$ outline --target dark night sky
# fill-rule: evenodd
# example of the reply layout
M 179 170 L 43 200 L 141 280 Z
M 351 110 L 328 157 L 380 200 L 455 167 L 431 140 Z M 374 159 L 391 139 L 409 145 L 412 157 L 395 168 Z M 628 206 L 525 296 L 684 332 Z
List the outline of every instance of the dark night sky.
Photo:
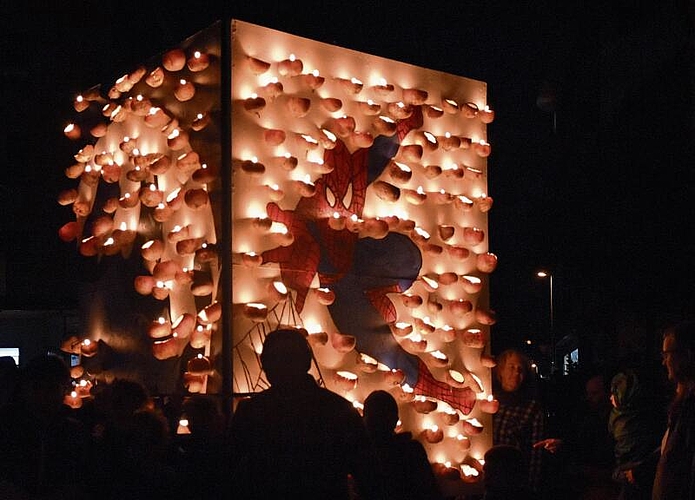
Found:
M 400 8 L 366 7 L 357 2 L 295 7 L 298 2 L 276 5 L 250 1 L 251 7 L 201 7 L 202 2 L 104 2 L 77 0 L 66 2 L 18 2 L 2 7 L 2 160 L 0 254 L 6 262 L 3 309 L 64 308 L 76 304 L 75 282 L 80 263 L 74 248 L 59 241 L 56 231 L 72 214 L 55 202 L 58 192 L 73 183 L 63 175 L 76 146 L 62 136 L 63 126 L 73 117 L 72 97 L 97 83 L 107 83 L 225 16 L 367 53 L 487 82 L 496 121 L 488 128 L 494 154 L 489 158 L 489 194 L 496 200 L 490 215 L 490 249 L 501 261 L 490 282 L 491 305 L 498 312 L 497 338 L 525 337 L 546 328 L 548 313 L 547 284 L 534 280 L 534 269 L 548 265 L 555 273 L 556 323 L 560 331 L 587 334 L 596 330 L 612 330 L 618 318 L 630 317 L 650 327 L 695 310 L 692 259 L 695 255 L 692 239 L 695 150 L 695 117 L 694 7 L 672 0 L 648 2 L 488 2 L 392 3 Z M 540 96 L 554 97 L 554 110 L 538 105 Z

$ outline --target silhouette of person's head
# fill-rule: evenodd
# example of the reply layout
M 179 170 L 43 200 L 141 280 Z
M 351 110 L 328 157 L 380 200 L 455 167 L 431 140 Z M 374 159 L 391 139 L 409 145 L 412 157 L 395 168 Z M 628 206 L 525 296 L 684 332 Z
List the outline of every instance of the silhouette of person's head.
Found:
M 610 395 L 608 390 L 607 390 L 605 377 L 601 374 L 595 374 L 586 380 L 584 394 L 585 392 L 585 399 L 589 408 L 593 410 L 600 410 L 606 407 L 609 407 Z
M 98 386 L 94 392 L 94 403 L 97 413 L 113 424 L 119 426 L 129 425 L 135 412 L 140 410 L 144 410 L 153 408 L 153 403 L 145 386 L 138 381 L 118 378 L 107 384 L 102 384 Z
M 111 392 L 111 400 L 116 410 L 125 412 L 131 414 L 138 410 L 143 409 L 148 405 L 150 399 L 147 390 L 143 384 L 137 381 L 128 379 L 114 379 L 110 386 Z
M 280 386 L 293 384 L 304 379 L 311 366 L 312 354 L 311 348 L 307 342 L 304 330 L 292 329 L 279 329 L 269 333 L 266 337 L 260 357 L 262 366 L 271 385 Z
M 197 437 L 212 437 L 222 432 L 224 425 L 224 415 L 219 403 L 216 399 L 203 395 L 191 396 L 183 402 L 183 411 L 188 419 L 190 433 Z
M 51 353 L 33 357 L 21 371 L 20 385 L 26 401 L 37 409 L 46 412 L 54 412 L 62 407 L 65 394 L 71 389 L 71 380 L 69 368 L 64 360 L 57 355 Z
M 669 380 L 680 384 L 695 381 L 695 320 L 685 320 L 666 329 L 663 339 L 662 360 L 662 364 L 666 367 Z
M 382 390 L 376 390 L 371 392 L 364 402 L 363 415 L 365 424 L 370 434 L 374 436 L 383 436 L 392 434 L 397 424 L 399 415 L 397 403 L 394 398 L 389 392 Z

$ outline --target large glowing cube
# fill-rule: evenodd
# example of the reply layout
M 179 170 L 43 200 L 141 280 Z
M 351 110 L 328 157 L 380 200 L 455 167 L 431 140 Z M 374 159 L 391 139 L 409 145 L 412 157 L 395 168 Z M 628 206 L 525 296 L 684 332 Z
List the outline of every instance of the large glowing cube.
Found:
M 75 99 L 76 119 L 64 132 L 79 145 L 74 162 L 65 172 L 78 186 L 60 193 L 60 204 L 72 207 L 75 217 L 60 229 L 61 238 L 74 242 L 87 259 L 130 262 L 119 274 L 136 293 L 126 304 L 102 281 L 88 300 L 85 339 L 71 339 L 64 348 L 82 356 L 86 374 L 108 372 L 97 360 L 101 348 L 139 355 L 122 369 L 149 371 L 161 390 L 181 384 L 191 393 L 251 393 L 268 387 L 258 357 L 266 333 L 280 326 L 305 328 L 316 359 L 311 373 L 325 386 L 351 400 L 357 407 L 373 389 L 390 390 L 400 404 L 401 426 L 421 439 L 442 477 L 453 477 L 456 483 L 475 483 L 482 456 L 491 443 L 490 420 L 498 405 L 491 393 L 489 339 L 494 317 L 488 302 L 488 276 L 498 261 L 488 247 L 487 213 L 493 202 L 487 191 L 487 124 L 492 121 L 485 83 L 322 43 L 240 21 L 219 22 L 122 77 L 109 88 L 95 87 Z

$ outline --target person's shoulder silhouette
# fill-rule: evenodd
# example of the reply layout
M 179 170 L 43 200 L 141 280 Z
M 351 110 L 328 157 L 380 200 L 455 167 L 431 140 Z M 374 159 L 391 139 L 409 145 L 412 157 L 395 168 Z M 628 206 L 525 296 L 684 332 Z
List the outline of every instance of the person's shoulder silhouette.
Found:
M 85 492 L 80 473 L 86 465 L 85 460 L 88 442 L 88 433 L 81 421 L 75 417 L 74 411 L 64 403 L 64 398 L 71 387 L 70 372 L 66 362 L 58 355 L 51 353 L 37 355 L 19 370 L 18 377 L 13 395 L 0 412 L 0 484 L 4 487 L 10 486 L 33 498 L 56 498 L 69 494 L 71 498 L 82 499 Z M 2 490 L 0 496 L 8 494 Z
M 233 481 L 243 497 L 259 499 L 289 497 L 294 495 L 305 498 L 349 498 L 351 477 L 363 499 L 380 497 L 380 482 L 374 466 L 375 461 L 360 414 L 347 399 L 319 385 L 314 377 L 309 373 L 313 357 L 312 350 L 306 339 L 306 331 L 299 329 L 280 329 L 268 333 L 259 359 L 271 387 L 239 402 L 232 416 L 230 426 L 230 450 L 233 462 Z

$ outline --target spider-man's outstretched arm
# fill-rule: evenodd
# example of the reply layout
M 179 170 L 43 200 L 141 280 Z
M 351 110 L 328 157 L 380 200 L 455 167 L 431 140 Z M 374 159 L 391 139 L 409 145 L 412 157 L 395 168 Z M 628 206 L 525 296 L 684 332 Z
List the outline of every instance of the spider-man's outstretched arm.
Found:
M 309 231 L 304 220 L 296 217 L 294 212 L 282 210 L 276 203 L 268 203 L 267 212 L 271 220 L 285 224 L 294 237 L 293 243 L 286 247 L 278 247 L 262 253 L 263 263 L 275 262 L 280 264 L 282 281 L 290 288 L 296 290 L 296 311 L 301 312 L 310 286 L 316 274 L 320 258 L 320 247 Z

